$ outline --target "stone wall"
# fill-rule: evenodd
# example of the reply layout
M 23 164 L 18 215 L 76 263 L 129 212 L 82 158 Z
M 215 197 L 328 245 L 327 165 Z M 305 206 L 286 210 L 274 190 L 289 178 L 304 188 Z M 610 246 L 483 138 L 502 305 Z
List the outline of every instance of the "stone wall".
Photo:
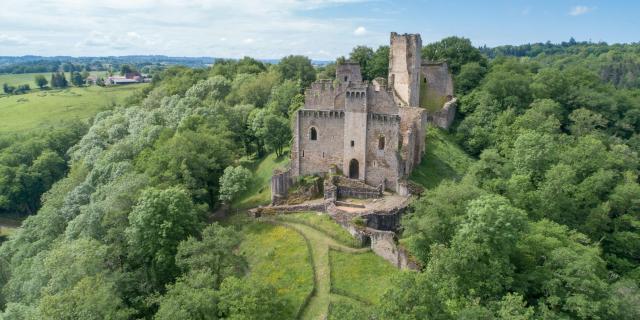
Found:
M 293 184 L 293 180 L 291 176 L 291 172 L 288 168 L 287 170 L 283 171 L 274 170 L 271 180 L 271 204 L 279 204 L 287 198 L 288 190 Z
M 396 191 L 397 185 L 397 181 L 400 177 L 399 166 L 400 159 L 398 149 L 400 125 L 400 117 L 396 115 L 392 115 L 369 113 L 367 131 L 366 177 L 365 182 L 370 185 L 374 186 L 383 185 L 385 189 Z
M 442 104 L 451 98 L 454 94 L 453 79 L 446 62 L 422 62 L 421 69 L 422 82 L 426 83 L 427 95 L 431 95 L 439 98 L 443 100 Z
M 366 134 L 367 126 L 367 85 L 357 86 L 349 87 L 346 92 L 344 126 L 344 134 L 342 138 L 343 146 L 343 156 L 341 168 L 346 176 L 350 176 L 350 165 L 353 160 L 357 165 L 357 179 L 365 180 L 366 174 L 366 152 L 367 138 Z M 337 140 L 332 143 L 336 143 L 341 140 Z
M 297 114 L 296 128 L 294 130 L 294 144 L 292 147 L 292 162 L 298 170 L 294 170 L 294 175 L 304 175 L 329 172 L 330 166 L 335 165 L 339 170 L 343 170 L 344 130 L 345 111 L 323 110 L 299 110 Z M 311 140 L 311 128 L 314 128 L 316 132 L 316 140 Z
M 337 80 L 343 83 L 354 82 L 362 82 L 362 78 L 360 66 L 357 62 L 347 61 L 337 65 L 336 68 L 336 80 Z
M 400 101 L 396 101 L 403 105 L 414 106 L 418 106 L 419 100 L 419 85 L 421 58 L 421 52 L 422 44 L 420 35 L 416 34 L 398 34 L 392 31 L 390 39 L 389 76 L 389 85 L 398 97 Z
M 454 99 L 446 103 L 442 109 L 437 112 L 428 112 L 428 121 L 438 127 L 445 129 L 449 129 L 453 122 L 454 122 L 457 108 L 457 101 L 454 97 Z
M 369 234 L 372 251 L 397 267 L 403 269 L 418 270 L 419 268 L 418 264 L 413 261 L 406 250 L 398 246 L 395 233 L 394 232 L 369 229 L 367 229 L 365 233 Z

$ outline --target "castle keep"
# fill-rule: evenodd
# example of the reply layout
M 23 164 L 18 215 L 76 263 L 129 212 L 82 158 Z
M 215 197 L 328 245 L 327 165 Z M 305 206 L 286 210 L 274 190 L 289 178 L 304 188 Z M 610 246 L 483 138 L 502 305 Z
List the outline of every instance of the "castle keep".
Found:
M 377 78 L 370 82 L 363 81 L 359 64 L 350 61 L 337 66 L 336 80 L 320 80 L 313 83 L 305 92 L 305 105 L 295 115 L 293 131 L 294 140 L 291 149 L 291 168 L 287 175 L 287 179 L 302 175 L 320 174 L 331 172 L 341 172 L 343 176 L 363 182 L 370 186 L 399 193 L 408 175 L 420 162 L 425 150 L 425 131 L 427 122 L 431 121 L 440 126 L 447 127 L 453 119 L 453 85 L 446 63 L 428 63 L 421 60 L 422 41 L 419 34 L 403 34 L 391 33 L 388 79 Z M 279 188 L 277 184 L 271 187 L 277 196 Z

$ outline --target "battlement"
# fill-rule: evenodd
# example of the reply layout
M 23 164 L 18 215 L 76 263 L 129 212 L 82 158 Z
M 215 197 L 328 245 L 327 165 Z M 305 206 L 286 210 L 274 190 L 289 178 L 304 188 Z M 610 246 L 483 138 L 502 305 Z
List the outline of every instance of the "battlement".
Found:
M 305 90 L 305 109 L 332 109 L 334 106 L 334 102 L 336 94 L 340 92 L 340 87 L 334 85 L 333 81 L 329 79 L 325 79 L 321 80 L 318 80 L 312 83 L 310 87 Z

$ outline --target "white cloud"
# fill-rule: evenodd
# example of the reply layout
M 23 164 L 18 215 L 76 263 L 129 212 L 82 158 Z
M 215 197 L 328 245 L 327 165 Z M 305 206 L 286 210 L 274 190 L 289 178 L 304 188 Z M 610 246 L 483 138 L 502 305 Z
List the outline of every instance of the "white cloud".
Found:
M 366 28 L 362 26 L 360 26 L 356 28 L 353 33 L 354 35 L 359 36 L 365 35 L 367 32 Z
M 30 44 L 30 41 L 25 38 L 21 36 L 11 36 L 4 34 L 0 34 L 0 45 L 13 46 L 21 46 L 25 45 Z
M 196 56 L 239 57 L 245 54 L 260 58 L 277 58 L 289 54 L 300 54 L 313 49 L 313 58 L 326 57 L 318 52 L 319 48 L 338 55 L 347 53 L 357 42 L 350 34 L 361 35 L 365 33 L 370 38 L 376 36 L 362 27 L 363 32 L 353 32 L 362 24 L 384 23 L 357 16 L 318 17 L 313 10 L 344 6 L 352 3 L 378 0 L 188 0 L 118 0 L 100 1 L 78 0 L 20 0 L 0 11 L 0 42 L 3 54 L 14 55 L 30 54 L 49 55 L 97 55 L 156 54 Z M 74 20 L 52 18 L 67 16 L 69 8 L 74 8 Z M 68 43 L 77 44 L 69 48 Z
M 594 10 L 594 8 L 580 5 L 576 6 L 575 6 L 570 10 L 569 15 L 573 16 L 577 16 L 585 14 Z

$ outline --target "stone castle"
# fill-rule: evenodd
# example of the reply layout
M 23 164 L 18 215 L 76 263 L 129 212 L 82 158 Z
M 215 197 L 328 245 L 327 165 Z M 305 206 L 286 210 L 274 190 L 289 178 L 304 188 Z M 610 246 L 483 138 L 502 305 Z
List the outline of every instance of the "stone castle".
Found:
M 453 97 L 453 83 L 446 62 L 434 63 L 421 61 L 422 42 L 419 34 L 403 34 L 391 33 L 388 81 L 379 77 L 370 82 L 363 81 L 360 67 L 357 63 L 349 62 L 338 64 L 336 72 L 336 80 L 317 80 L 305 91 L 305 106 L 296 113 L 294 121 L 290 177 L 340 171 L 346 177 L 362 181 L 368 185 L 395 192 L 401 191 L 403 181 L 420 162 L 425 150 L 425 130 L 428 121 L 442 127 L 447 127 L 451 124 L 455 110 L 455 101 Z

